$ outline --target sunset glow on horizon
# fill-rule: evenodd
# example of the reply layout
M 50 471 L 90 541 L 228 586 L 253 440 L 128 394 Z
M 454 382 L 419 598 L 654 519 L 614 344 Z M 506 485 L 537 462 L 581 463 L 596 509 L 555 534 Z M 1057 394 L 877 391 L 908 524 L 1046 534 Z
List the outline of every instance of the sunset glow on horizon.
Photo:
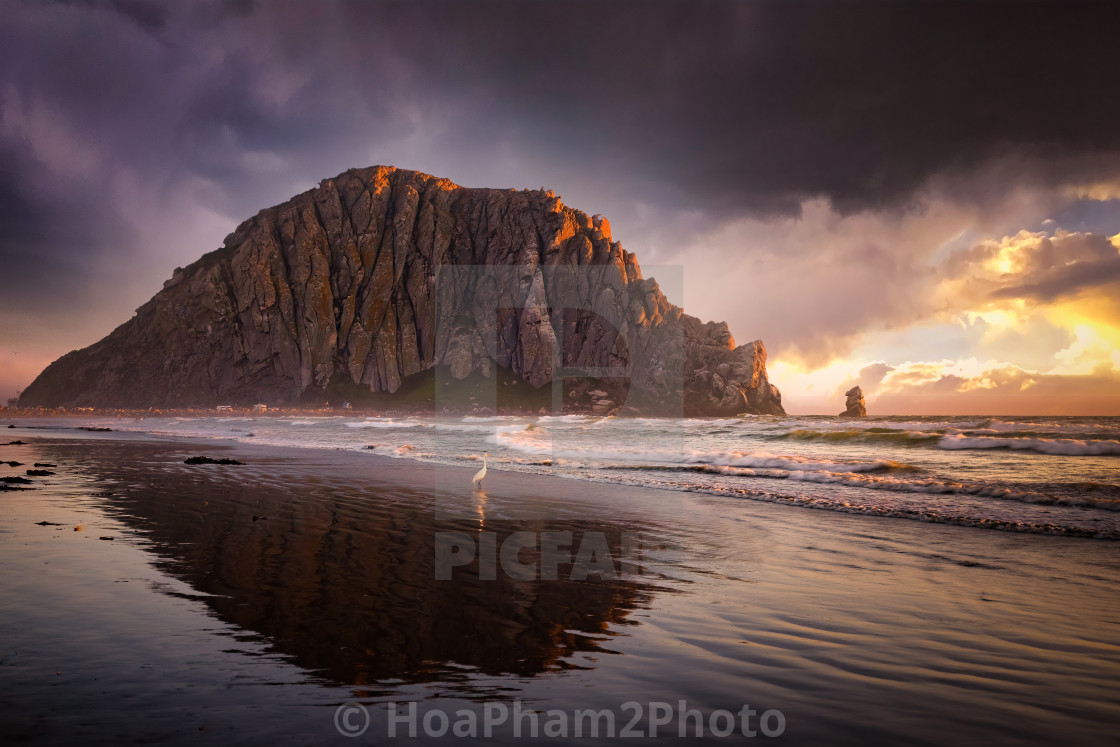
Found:
M 1120 262 L 1120 237 L 1068 231 L 1055 227 L 1048 231 L 1028 231 L 983 241 L 951 255 L 935 269 L 939 277 L 933 288 L 936 304 L 927 316 L 897 330 L 865 333 L 850 353 L 821 364 L 775 355 L 770 363 L 771 379 L 782 389 L 787 409 L 794 414 L 832 414 L 847 388 L 860 384 L 874 413 L 884 415 L 928 414 L 933 415 L 1100 415 L 1120 413 L 1120 304 L 1115 288 Z M 960 346 L 961 357 L 921 361 L 899 354 L 899 336 L 916 348 L 924 340 L 950 341 Z

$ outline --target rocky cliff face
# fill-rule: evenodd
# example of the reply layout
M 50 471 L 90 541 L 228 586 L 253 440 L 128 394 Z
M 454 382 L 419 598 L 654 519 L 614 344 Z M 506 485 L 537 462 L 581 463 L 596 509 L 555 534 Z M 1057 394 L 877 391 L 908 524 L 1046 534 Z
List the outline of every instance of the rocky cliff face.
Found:
M 218 250 L 179 270 L 132 318 L 100 342 L 57 359 L 22 393 L 21 406 L 171 407 L 260 402 L 296 403 L 339 383 L 371 392 L 396 392 L 409 377 L 437 367 L 455 379 L 494 376 L 498 366 L 535 388 L 574 374 L 629 383 L 627 403 L 644 412 L 703 415 L 746 413 L 784 414 L 778 390 L 766 380 L 766 352 L 760 340 L 736 347 L 725 323 L 703 323 L 668 302 L 653 279 L 643 279 L 635 257 L 613 241 L 608 221 L 564 206 L 552 192 L 462 188 L 447 180 L 391 167 L 374 167 L 345 173 L 243 223 Z

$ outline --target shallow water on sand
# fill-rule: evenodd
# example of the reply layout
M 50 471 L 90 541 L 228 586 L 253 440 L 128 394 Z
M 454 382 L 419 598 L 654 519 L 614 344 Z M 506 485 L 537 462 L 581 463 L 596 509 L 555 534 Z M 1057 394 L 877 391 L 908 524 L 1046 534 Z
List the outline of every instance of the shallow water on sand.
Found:
M 477 467 L 483 452 L 490 452 L 490 468 L 725 496 L 836 511 L 1014 531 L 1120 539 L 1120 417 L 953 418 L 889 417 L 853 420 L 831 417 L 689 419 L 609 418 L 576 415 L 555 417 L 384 418 L 380 417 L 275 417 L 90 419 L 95 426 L 159 434 L 228 439 L 244 442 L 316 448 L 340 448 L 430 463 Z
M 333 720 L 339 704 L 357 699 L 371 714 L 370 742 L 388 735 L 388 702 L 417 702 L 420 716 L 431 710 L 483 712 L 489 702 L 543 710 L 609 709 L 622 727 L 634 712 L 624 704 L 679 703 L 702 712 L 777 709 L 786 723 L 779 744 L 830 744 L 983 742 L 1109 744 L 1120 721 L 1120 605 L 1115 594 L 1120 562 L 1110 541 L 996 532 L 791 508 L 715 495 L 642 490 L 610 482 L 576 482 L 506 471 L 493 472 L 483 493 L 469 491 L 470 469 L 327 450 L 299 450 L 98 435 L 97 440 L 41 439 L 21 430 L 25 446 L 0 447 L 0 459 L 26 463 L 2 472 L 19 475 L 34 462 L 54 464 L 52 476 L 32 478 L 34 490 L 0 493 L 0 727 L 5 737 L 44 743 L 109 743 L 223 741 L 294 744 L 342 740 Z M 556 580 L 481 577 L 479 563 L 456 568 L 452 581 L 435 579 L 433 536 L 440 531 L 493 535 L 499 546 L 515 532 L 571 531 L 573 548 L 585 537 L 602 536 L 614 561 L 622 560 L 626 536 L 640 535 L 648 551 L 624 574 L 575 582 L 562 564 Z M 235 456 L 244 466 L 184 466 L 187 455 Z M 677 733 L 675 713 L 659 733 Z

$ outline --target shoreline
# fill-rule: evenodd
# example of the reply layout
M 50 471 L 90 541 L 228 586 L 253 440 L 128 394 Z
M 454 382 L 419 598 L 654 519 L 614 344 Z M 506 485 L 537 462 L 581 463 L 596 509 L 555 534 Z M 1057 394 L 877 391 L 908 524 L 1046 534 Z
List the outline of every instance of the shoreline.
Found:
M 388 417 L 460 417 L 471 416 L 494 417 L 533 417 L 558 414 L 551 411 L 541 412 L 540 408 L 513 409 L 508 407 L 495 412 L 466 409 L 437 411 L 432 407 L 401 405 L 397 407 L 379 407 L 358 403 L 348 408 L 323 405 L 269 406 L 264 410 L 256 410 L 250 406 L 231 406 L 231 410 L 221 410 L 213 407 L 139 408 L 61 407 L 38 407 L 0 406 L 0 418 L 109 417 L 212 417 L 235 416 L 272 417 L 321 415 L 325 417 L 335 416 Z M 580 415 L 592 417 L 609 417 L 622 419 L 719 420 L 739 418 L 768 418 L 779 419 L 818 418 L 842 421 L 857 425 L 862 422 L 896 418 L 920 419 L 924 418 L 997 419 L 1037 418 L 1078 420 L 1087 416 L 1073 415 L 977 413 L 935 414 L 892 414 L 872 413 L 855 418 L 829 412 L 776 415 L 746 413 L 712 416 L 660 416 L 625 410 L 606 413 L 586 409 L 566 410 L 558 415 Z M 1115 418 L 1120 416 L 1106 414 L 1092 417 Z
M 1053 523 L 1032 523 L 1014 519 L 970 516 L 966 514 L 935 513 L 923 506 L 888 507 L 801 496 L 778 489 L 734 488 L 673 487 L 627 482 L 625 478 L 598 479 L 587 474 L 557 471 L 551 474 L 534 474 L 540 478 L 577 482 L 581 485 L 614 486 L 607 489 L 631 488 L 663 491 L 682 498 L 687 495 L 721 497 L 741 503 L 763 503 L 787 508 L 810 509 L 816 512 L 908 521 L 928 525 L 948 526 L 1015 534 L 1025 534 L 1110 541 L 1120 540 L 1120 529 L 1095 526 L 1076 527 Z M 438 459 L 411 457 L 397 450 L 398 458 L 370 451 L 379 444 L 361 446 L 313 443 L 297 444 L 244 440 L 259 434 L 249 433 L 206 436 L 114 428 L 101 424 L 93 426 L 74 425 L 17 425 L 13 423 L 8 427 L 57 432 L 61 434 L 72 432 L 75 437 L 101 432 L 115 434 L 107 438 L 149 439 L 156 440 L 176 439 L 193 440 L 203 445 L 218 443 L 237 444 L 248 447 L 291 449 L 293 455 L 308 451 L 337 451 L 358 453 L 364 458 L 388 459 L 386 464 L 398 465 L 403 460 L 422 468 L 457 468 Z M 233 419 L 264 419 L 308 416 L 294 413 L 271 412 L 267 413 L 243 413 Z M 178 419 L 197 417 L 201 420 L 221 419 L 211 415 L 157 416 Z M 58 414 L 43 421 L 80 420 L 79 416 Z M 365 414 L 331 414 L 325 417 L 381 417 Z M 479 463 L 476 455 L 473 468 L 461 467 L 464 475 L 473 474 Z M 492 464 L 491 475 L 504 471 L 501 465 Z M 507 468 L 504 473 L 532 474 Z M 6 424 L 0 419 L 0 434 Z M 412 414 L 411 419 L 424 418 Z M 404 449 L 415 448 L 407 444 Z

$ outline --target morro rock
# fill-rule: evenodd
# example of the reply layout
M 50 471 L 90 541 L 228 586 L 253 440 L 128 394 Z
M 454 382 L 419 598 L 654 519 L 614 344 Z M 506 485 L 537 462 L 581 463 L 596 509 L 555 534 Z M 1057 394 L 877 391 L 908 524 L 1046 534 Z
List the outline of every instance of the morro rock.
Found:
M 703 323 L 667 301 L 654 280 L 643 278 L 635 257 L 612 238 L 609 222 L 565 206 L 552 191 L 463 188 L 438 177 L 381 166 L 349 171 L 244 222 L 216 250 L 174 273 L 161 291 L 103 340 L 55 360 L 22 394 L 20 406 L 167 407 L 257 403 L 292 404 L 396 392 L 422 374 L 443 376 L 448 383 L 469 378 L 536 388 L 582 375 L 590 383 L 583 389 L 611 390 L 596 400 L 597 408 L 688 415 L 784 414 L 779 393 L 767 380 L 765 348 L 760 340 L 736 346 L 726 323 Z
M 846 402 L 846 410 L 839 415 L 839 417 L 866 417 L 867 413 L 864 397 L 861 389 L 858 385 L 845 392 Z

